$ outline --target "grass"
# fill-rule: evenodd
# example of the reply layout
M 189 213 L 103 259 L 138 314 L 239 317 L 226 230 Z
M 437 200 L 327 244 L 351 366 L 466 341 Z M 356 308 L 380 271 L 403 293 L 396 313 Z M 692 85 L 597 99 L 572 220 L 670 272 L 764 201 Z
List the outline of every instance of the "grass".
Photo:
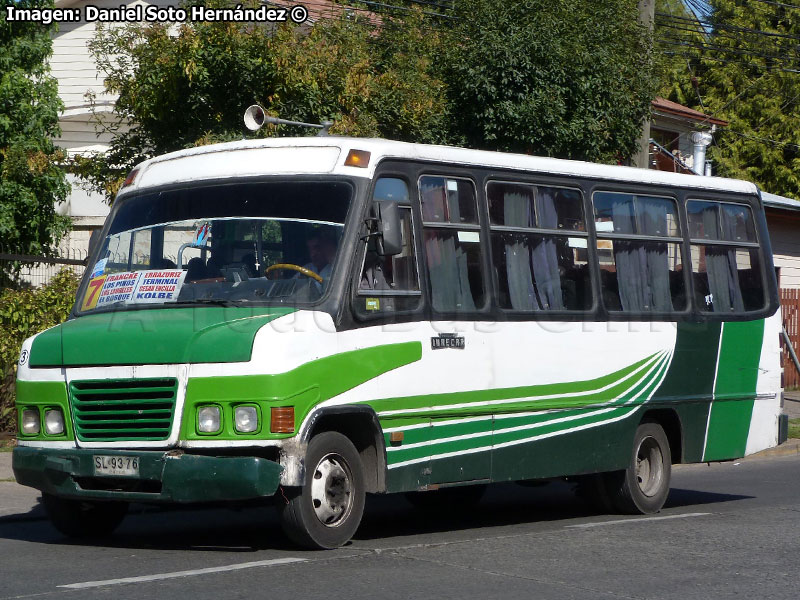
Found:
M 800 438 L 800 418 L 796 418 L 794 419 L 790 419 L 789 421 L 788 438 Z
M 17 481 L 13 478 L 0 478 L 0 483 L 7 482 L 15 482 Z

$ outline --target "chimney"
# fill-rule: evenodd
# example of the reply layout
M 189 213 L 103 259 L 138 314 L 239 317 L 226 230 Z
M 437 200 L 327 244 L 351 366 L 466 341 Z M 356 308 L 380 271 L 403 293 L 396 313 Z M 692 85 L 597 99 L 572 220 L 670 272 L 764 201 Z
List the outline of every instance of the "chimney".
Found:
M 705 169 L 706 163 L 705 159 L 706 153 L 706 149 L 713 139 L 710 132 L 692 132 L 691 138 L 693 143 L 693 159 L 692 170 L 699 175 L 705 175 Z

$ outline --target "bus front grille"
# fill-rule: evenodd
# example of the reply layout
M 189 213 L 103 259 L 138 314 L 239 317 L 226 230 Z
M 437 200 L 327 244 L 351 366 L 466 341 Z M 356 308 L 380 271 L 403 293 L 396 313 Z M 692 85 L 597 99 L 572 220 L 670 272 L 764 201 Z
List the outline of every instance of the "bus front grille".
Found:
M 177 390 L 177 380 L 173 378 L 153 379 L 120 379 L 73 381 L 69 387 L 71 403 L 77 437 L 81 441 L 153 441 L 164 440 L 169 437 L 173 420 Z

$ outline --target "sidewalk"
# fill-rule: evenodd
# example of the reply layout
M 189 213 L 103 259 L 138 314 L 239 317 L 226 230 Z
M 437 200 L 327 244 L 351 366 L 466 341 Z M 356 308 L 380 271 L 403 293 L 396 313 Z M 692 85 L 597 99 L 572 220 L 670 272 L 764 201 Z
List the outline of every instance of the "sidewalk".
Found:
M 22 486 L 13 481 L 13 472 L 11 466 L 12 452 L 0 452 L 0 525 L 5 521 L 13 521 L 45 518 L 44 510 L 39 500 L 40 492 L 34 489 Z
M 784 412 L 789 415 L 790 419 L 800 418 L 800 391 L 784 392 Z

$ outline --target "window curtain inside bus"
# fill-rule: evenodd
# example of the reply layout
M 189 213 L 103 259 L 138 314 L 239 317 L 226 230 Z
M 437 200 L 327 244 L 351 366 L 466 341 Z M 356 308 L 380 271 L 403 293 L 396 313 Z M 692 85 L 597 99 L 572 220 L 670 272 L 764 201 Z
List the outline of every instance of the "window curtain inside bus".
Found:
M 531 271 L 530 254 L 527 239 L 524 235 L 515 234 L 507 237 L 510 242 L 505 244 L 505 260 L 511 307 L 515 310 L 527 311 L 538 310 L 539 306 L 536 297 Z M 504 222 L 505 226 L 531 228 L 532 215 L 530 213 L 530 196 L 521 193 L 507 192 L 503 196 Z
M 468 273 L 467 256 L 464 250 L 456 240 L 457 232 L 429 230 L 426 233 L 426 250 L 432 294 L 432 302 L 435 309 L 440 312 L 454 312 L 475 311 L 475 305 L 469 280 Z
M 532 263 L 541 307 L 546 310 L 560 310 L 564 309 L 556 244 L 556 238 L 545 235 L 533 249 L 532 256 Z M 558 215 L 556 210 L 554 190 L 546 188 L 540 188 L 536 198 L 536 206 L 537 218 L 539 227 L 554 230 L 558 229 Z
M 558 310 L 564 308 L 555 238 L 544 236 L 530 236 L 514 235 L 505 246 L 506 267 L 509 290 L 509 299 L 513 309 L 526 311 L 543 310 Z M 536 223 L 531 212 L 530 196 L 520 193 L 510 192 L 504 193 L 504 225 L 523 228 L 537 227 L 557 230 L 558 218 L 551 190 L 536 195 L 536 208 L 538 219 Z
M 739 280 L 735 248 L 722 246 L 705 246 L 705 253 L 706 270 L 714 311 L 733 311 L 740 312 L 744 311 L 744 303 Z M 725 211 L 720 211 L 717 205 L 711 209 L 703 210 L 703 223 L 705 232 L 716 232 L 720 226 L 720 238 L 728 240 L 734 240 L 736 235 L 736 218 Z
M 669 284 L 670 279 L 667 243 L 614 240 L 614 255 L 621 306 L 624 311 L 637 312 L 648 312 L 652 311 L 667 312 L 673 310 Z M 640 218 L 636 219 L 633 203 L 628 198 L 612 203 L 612 217 L 615 233 L 628 234 L 660 235 L 667 231 L 667 208 L 662 203 L 636 202 L 636 210 Z
M 426 228 L 425 235 L 426 254 L 431 285 L 433 307 L 440 312 L 454 312 L 475 311 L 475 305 L 469 281 L 467 256 L 457 239 L 457 231 L 441 230 Z M 437 207 L 440 211 L 447 197 L 445 189 L 440 185 L 428 185 L 422 184 L 420 189 L 424 206 Z M 459 210 L 451 204 L 450 209 L 452 218 L 452 210 Z M 424 218 L 429 219 L 430 212 Z

